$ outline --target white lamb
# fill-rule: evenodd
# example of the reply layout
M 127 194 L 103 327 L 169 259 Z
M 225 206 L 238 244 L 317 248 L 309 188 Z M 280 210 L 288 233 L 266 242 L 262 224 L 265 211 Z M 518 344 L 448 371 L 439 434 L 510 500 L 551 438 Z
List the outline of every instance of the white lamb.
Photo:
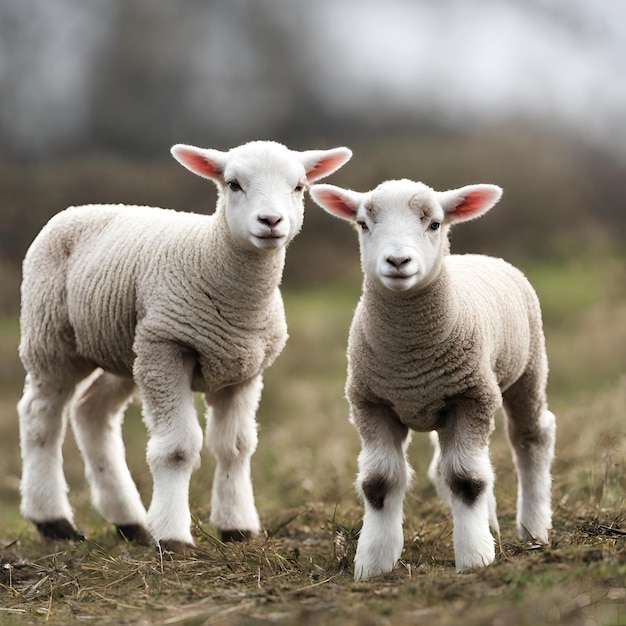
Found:
M 52 218 L 31 245 L 23 266 L 20 356 L 27 372 L 24 394 L 18 405 L 23 466 L 21 511 L 46 537 L 78 538 L 61 461 L 66 407 L 85 465 L 94 507 L 126 537 L 145 543 L 153 541 L 168 550 L 182 551 L 193 544 L 188 496 L 190 475 L 199 463 L 203 436 L 193 403 L 193 390 L 202 392 L 208 405 L 206 439 L 217 460 L 211 503 L 211 519 L 224 540 L 241 538 L 260 530 L 250 475 L 250 459 L 257 443 L 255 415 L 262 388 L 262 374 L 282 350 L 288 337 L 279 289 L 287 245 L 300 229 L 303 221 L 303 193 L 308 184 L 337 170 L 352 156 L 347 148 L 294 152 L 275 142 L 252 142 L 225 152 L 182 145 L 172 147 L 173 156 L 190 171 L 214 181 L 218 188 L 217 210 L 209 216 L 145 207 L 98 205 L 69 208 Z M 147 458 L 153 477 L 153 495 L 147 515 L 126 463 L 121 431 L 124 408 L 137 387 L 149 433 Z
M 421 183 L 400 180 L 385 182 L 369 193 L 359 193 L 327 185 L 313 185 L 310 195 L 324 210 L 358 225 L 364 289 L 349 332 L 347 394 L 351 407 L 351 418 L 359 433 L 362 445 L 356 487 L 363 496 L 364 517 L 355 559 L 355 580 L 365 579 L 392 570 L 403 549 L 402 505 L 412 472 L 404 458 L 410 431 L 434 431 L 435 457 L 429 471 L 439 493 L 450 503 L 454 526 L 454 548 L 457 571 L 488 565 L 496 556 L 490 528 L 499 533 L 495 510 L 494 481 L 488 446 L 496 409 L 504 402 L 506 425 L 518 475 L 518 504 L 517 525 L 520 538 L 547 543 L 551 520 L 551 465 L 555 439 L 555 417 L 546 407 L 547 360 L 537 295 L 520 271 L 500 259 L 477 255 L 449 255 L 448 226 L 483 215 L 501 198 L 501 188 L 491 185 L 474 185 L 439 193 Z

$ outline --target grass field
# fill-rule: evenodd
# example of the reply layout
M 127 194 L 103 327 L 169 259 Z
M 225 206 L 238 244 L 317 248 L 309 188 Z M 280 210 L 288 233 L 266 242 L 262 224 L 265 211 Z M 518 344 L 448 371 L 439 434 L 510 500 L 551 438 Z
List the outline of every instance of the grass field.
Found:
M 19 515 L 19 451 L 15 410 L 23 374 L 15 352 L 19 331 L 14 319 L 0 322 L 0 624 L 37 623 L 186 624 L 308 624 L 444 624 L 585 624 L 626 624 L 626 265 L 623 258 L 611 257 L 528 263 L 525 267 L 542 300 L 551 365 L 550 399 L 558 420 L 557 455 L 554 466 L 554 526 L 549 547 L 518 543 L 515 536 L 515 477 L 500 418 L 492 441 L 502 544 L 495 564 L 483 570 L 459 575 L 454 572 L 451 518 L 439 503 L 425 476 L 430 456 L 428 437 L 416 434 L 409 452 L 417 479 L 405 502 L 405 551 L 395 572 L 365 583 L 352 583 L 352 565 L 361 511 L 353 490 L 359 439 L 349 422 L 343 392 L 347 330 L 359 291 L 359 285 L 284 293 L 291 336 L 287 349 L 268 373 L 260 415 L 260 444 L 252 462 L 257 502 L 266 533 L 248 544 L 222 545 L 208 523 L 213 461 L 207 453 L 192 480 L 191 499 L 198 549 L 195 557 L 163 560 L 150 549 L 118 542 L 113 531 L 90 508 L 82 464 L 70 435 L 65 448 L 66 470 L 77 521 L 89 538 L 80 544 L 45 542 Z M 152 483 L 145 461 L 145 431 L 137 410 L 130 410 L 125 426 L 129 464 L 147 504 Z

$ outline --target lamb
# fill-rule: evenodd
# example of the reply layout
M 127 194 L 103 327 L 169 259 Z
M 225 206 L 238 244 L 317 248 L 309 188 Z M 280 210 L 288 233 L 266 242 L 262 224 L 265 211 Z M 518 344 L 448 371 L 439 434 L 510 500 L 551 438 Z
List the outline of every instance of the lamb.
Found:
M 209 216 L 148 207 L 98 205 L 71 207 L 51 218 L 26 253 L 23 269 L 20 356 L 27 373 L 24 394 L 18 404 L 22 461 L 21 514 L 34 522 L 44 536 L 60 539 L 78 539 L 62 466 L 62 447 L 67 413 L 85 465 L 94 507 L 127 538 L 181 553 L 193 546 L 188 491 L 191 474 L 200 462 L 202 435 L 193 400 L 195 391 L 203 393 L 207 407 L 206 441 L 217 459 L 211 502 L 211 520 L 224 540 L 244 538 L 261 530 L 250 476 L 250 459 L 257 445 L 256 412 L 261 393 L 263 372 L 281 352 L 288 338 L 280 289 L 286 246 L 300 230 L 303 219 L 303 193 L 308 184 L 334 172 L 352 157 L 348 148 L 295 152 L 278 143 L 258 141 L 225 152 L 179 144 L 172 148 L 172 155 L 191 172 L 214 181 L 219 191 L 216 212 Z M 127 467 L 121 430 L 124 408 L 138 389 L 149 434 L 147 459 L 153 478 L 153 495 L 147 514 Z
M 488 565 L 496 556 L 491 528 L 499 536 L 493 487 L 494 477 L 488 446 L 496 409 L 503 403 L 508 433 L 518 477 L 517 528 L 520 539 L 547 543 L 551 520 L 551 467 L 555 440 L 555 418 L 546 405 L 547 361 L 540 308 L 536 294 L 521 272 L 502 260 L 480 255 L 450 255 L 448 235 L 450 225 L 482 216 L 501 198 L 502 189 L 493 185 L 472 185 L 439 193 L 424 184 L 402 179 L 383 183 L 371 192 L 362 193 L 322 184 L 311 187 L 311 197 L 328 212 L 358 225 L 364 292 L 356 309 L 349 336 L 346 393 L 361 442 L 356 486 L 364 505 L 364 516 L 355 558 L 355 581 L 366 579 L 393 570 L 403 548 L 402 517 L 403 498 L 413 474 L 405 455 L 412 431 L 432 431 L 436 451 L 428 473 L 451 508 L 456 569 L 460 571 Z

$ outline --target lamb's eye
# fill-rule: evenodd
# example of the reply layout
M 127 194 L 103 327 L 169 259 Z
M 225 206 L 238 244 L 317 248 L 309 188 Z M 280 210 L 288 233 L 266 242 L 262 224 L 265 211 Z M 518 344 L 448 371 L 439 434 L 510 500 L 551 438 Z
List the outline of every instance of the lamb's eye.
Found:
M 362 220 L 358 220 L 357 223 L 357 224 L 361 229 L 362 231 L 367 232 L 369 229 L 366 223 Z
M 431 223 L 429 228 L 432 230 L 435 230 L 439 229 L 441 224 L 440 223 L 435 221 Z
M 302 184 L 298 184 L 295 188 L 295 192 L 301 192 L 303 189 L 304 188 Z
M 241 191 L 242 189 L 238 182 L 236 180 L 234 181 L 229 181 L 227 184 L 229 188 L 233 191 Z

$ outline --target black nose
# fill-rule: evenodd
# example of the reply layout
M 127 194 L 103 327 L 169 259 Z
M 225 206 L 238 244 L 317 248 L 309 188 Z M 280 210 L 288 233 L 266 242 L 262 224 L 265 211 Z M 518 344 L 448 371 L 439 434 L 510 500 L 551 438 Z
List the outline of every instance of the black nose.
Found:
M 386 258 L 386 262 L 398 269 L 402 266 L 410 262 L 411 258 L 406 256 L 398 257 L 394 256 L 390 256 Z
M 282 221 L 282 217 L 278 215 L 274 214 L 263 214 L 258 216 L 258 221 L 262 224 L 266 225 L 272 228 Z

